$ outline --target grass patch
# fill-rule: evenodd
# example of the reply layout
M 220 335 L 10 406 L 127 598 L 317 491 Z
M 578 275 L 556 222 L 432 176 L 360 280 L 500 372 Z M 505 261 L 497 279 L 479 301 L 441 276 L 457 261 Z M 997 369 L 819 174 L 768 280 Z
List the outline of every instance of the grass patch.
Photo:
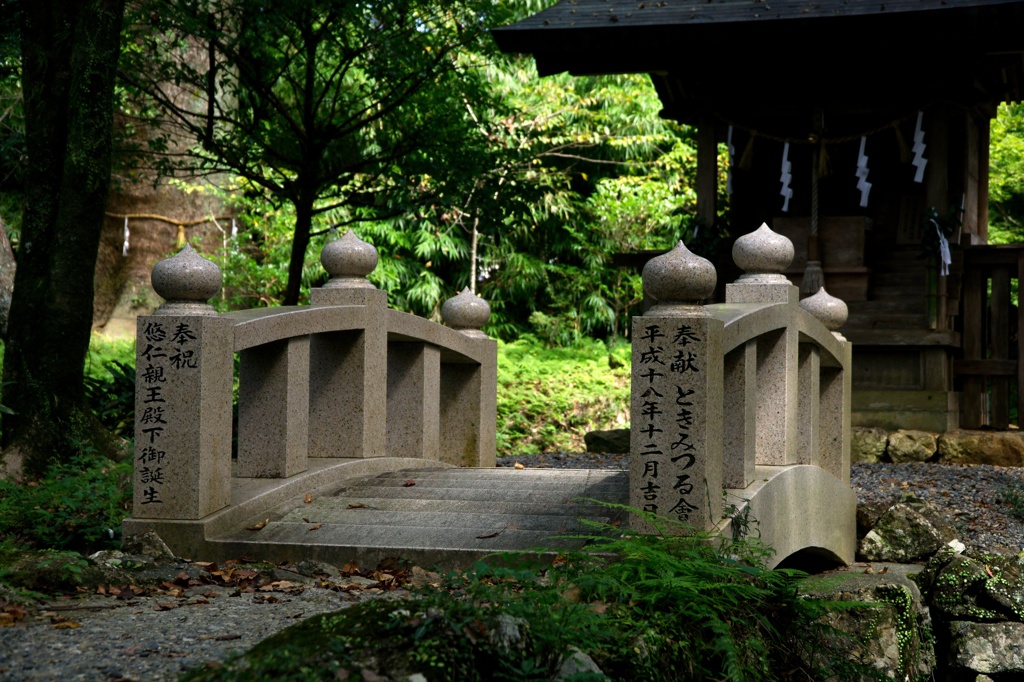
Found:
M 499 456 L 565 451 L 576 452 L 585 451 L 583 437 L 586 432 L 600 429 L 627 428 L 629 423 L 630 347 L 622 344 L 610 353 L 603 343 L 591 340 L 581 341 L 570 348 L 547 348 L 535 340 L 525 339 L 510 343 L 499 343 L 498 361 L 497 448 Z M 622 364 L 613 369 L 610 364 Z

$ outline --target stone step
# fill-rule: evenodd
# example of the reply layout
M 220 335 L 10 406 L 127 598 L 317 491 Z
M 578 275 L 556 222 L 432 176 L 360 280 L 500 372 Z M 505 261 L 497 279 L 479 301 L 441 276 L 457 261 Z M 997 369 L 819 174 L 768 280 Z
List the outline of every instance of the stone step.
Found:
M 889 313 L 879 314 L 859 313 L 855 314 L 851 313 L 843 329 L 921 329 L 927 327 L 927 317 L 923 314 Z
M 408 550 L 430 550 L 438 553 L 465 550 L 481 551 L 485 553 L 500 551 L 526 551 L 539 547 L 550 549 L 578 549 L 586 543 L 586 539 L 560 537 L 557 532 L 530 530 L 513 530 L 501 525 L 452 528 L 396 527 L 385 525 L 325 525 L 315 531 L 308 531 L 308 524 L 272 522 L 258 532 L 249 532 L 248 536 L 236 535 L 223 540 L 247 539 L 265 544 L 315 544 L 327 547 L 340 547 L 385 549 L 400 554 Z
M 901 297 L 896 296 L 886 300 L 875 300 L 847 302 L 848 310 L 851 315 L 857 315 L 866 314 L 871 315 L 894 314 L 904 314 L 921 315 L 925 309 L 925 301 L 919 297 L 907 296 L 905 294 Z
M 405 487 L 353 486 L 337 492 L 333 497 L 348 503 L 361 502 L 365 498 L 408 499 L 489 502 L 557 503 L 577 498 L 588 497 L 617 502 L 621 501 L 618 491 L 625 491 L 625 486 L 567 486 L 560 490 L 539 490 L 512 487 L 498 488 L 493 487 L 481 488 L 423 487 L 419 486 Z
M 385 511 L 439 512 L 449 511 L 471 513 L 528 514 L 586 516 L 594 514 L 604 516 L 608 514 L 608 506 L 564 497 L 553 502 L 539 502 L 476 500 L 418 499 L 396 499 L 389 497 L 363 497 L 356 500 L 344 500 L 341 506 L 347 509 L 349 504 L 361 504 L 366 506 L 356 509 L 370 511 L 380 510 Z M 341 498 L 322 498 L 302 508 L 308 509 L 315 508 L 325 500 L 337 500 Z M 624 486 L 620 499 L 606 501 L 624 504 L 629 495 Z M 307 513 L 301 512 L 302 517 L 311 518 Z
M 417 486 L 449 487 L 504 487 L 509 485 L 542 489 L 555 489 L 569 485 L 587 484 L 591 485 L 614 484 L 628 479 L 628 472 L 621 470 L 595 470 L 589 473 L 579 474 L 572 470 L 563 470 L 567 475 L 551 475 L 547 473 L 535 475 L 534 471 L 540 472 L 557 471 L 544 469 L 534 470 L 516 470 L 504 469 L 500 475 L 494 475 L 488 470 L 480 474 L 455 475 L 429 470 L 423 473 L 416 471 L 401 475 L 390 475 L 360 480 L 358 484 L 375 484 L 385 487 L 402 487 L 407 480 L 413 480 Z
M 919 288 L 922 292 L 927 284 L 927 272 L 923 269 L 907 269 L 896 266 L 892 268 L 873 269 L 870 278 L 872 290 L 876 287 L 899 287 L 905 291 L 909 288 Z
M 296 509 L 275 523 L 291 523 L 308 525 L 312 524 L 335 525 L 373 525 L 393 527 L 452 528 L 469 528 L 484 527 L 557 532 L 575 532 L 587 526 L 580 522 L 580 515 L 563 513 L 551 514 L 526 514 L 486 512 L 430 511 L 396 511 L 321 507 L 317 509 Z M 588 520 L 598 523 L 609 523 L 613 520 L 610 514 L 616 510 L 605 509 L 606 516 L 587 515 Z

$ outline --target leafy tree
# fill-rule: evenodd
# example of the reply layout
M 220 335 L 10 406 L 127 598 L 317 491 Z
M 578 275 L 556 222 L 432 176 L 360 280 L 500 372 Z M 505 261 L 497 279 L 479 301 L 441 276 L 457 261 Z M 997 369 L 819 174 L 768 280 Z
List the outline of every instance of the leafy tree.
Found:
M 295 219 L 284 304 L 298 302 L 303 267 L 316 215 L 331 213 L 334 226 L 403 215 L 413 201 L 422 205 L 442 193 L 450 175 L 472 175 L 476 169 L 473 145 L 464 125 L 463 106 L 486 95 L 482 81 L 459 64 L 458 51 L 485 40 L 479 0 L 438 3 L 428 0 L 372 0 L 356 3 L 339 0 L 184 0 L 143 6 L 133 25 L 131 58 L 121 73 L 125 81 L 160 105 L 153 145 L 162 154 L 163 170 L 227 171 L 245 179 L 249 191 L 262 191 L 271 202 L 291 204 Z M 439 180 L 432 178 L 436 168 L 450 169 Z M 184 139 L 196 145 L 176 153 Z
M 83 416 L 83 371 L 92 323 L 93 278 L 109 180 L 115 75 L 124 9 L 124 0 L 40 0 L 20 3 L 21 69 L 25 118 L 25 197 L 17 271 L 4 360 L 4 403 L 17 414 L 4 417 L 4 443 L 16 445 L 25 454 L 25 467 L 31 471 L 42 471 L 50 457 L 66 458 L 89 436 L 88 419 Z
M 992 243 L 1024 242 L 1024 103 L 1000 105 L 998 115 L 993 121 L 990 150 L 989 214 L 990 218 L 989 235 Z

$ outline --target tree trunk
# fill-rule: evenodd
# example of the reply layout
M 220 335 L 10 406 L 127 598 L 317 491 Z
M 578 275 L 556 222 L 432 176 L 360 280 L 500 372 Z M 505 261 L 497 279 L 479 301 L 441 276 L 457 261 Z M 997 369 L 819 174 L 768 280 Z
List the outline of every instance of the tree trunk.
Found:
M 306 253 L 310 240 L 314 199 L 309 198 L 294 201 L 296 216 L 295 230 L 290 257 L 286 290 L 283 305 L 297 305 L 301 291 L 302 275 Z
M 21 449 L 27 471 L 40 473 L 51 459 L 66 458 L 87 442 L 87 419 L 82 415 L 84 366 L 92 324 L 94 271 L 110 176 L 114 81 L 118 57 L 124 0 L 40 0 L 21 4 L 21 40 L 27 157 L 25 208 L 4 362 L 4 403 L 18 414 L 4 417 L 3 442 Z

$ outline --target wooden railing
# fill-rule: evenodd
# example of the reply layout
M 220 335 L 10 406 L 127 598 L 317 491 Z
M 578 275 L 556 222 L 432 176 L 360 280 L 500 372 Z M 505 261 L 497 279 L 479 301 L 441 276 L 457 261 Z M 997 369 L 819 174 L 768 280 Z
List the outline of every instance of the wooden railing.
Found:
M 1016 279 L 1019 284 L 1024 278 L 1024 244 L 965 247 L 963 251 L 964 268 L 960 318 L 962 326 L 963 358 L 954 362 L 954 372 L 961 384 L 961 428 L 976 428 L 987 426 L 1003 429 L 1011 423 L 1011 384 L 1015 381 L 1017 389 L 1016 407 L 1018 424 L 1024 408 L 1024 394 L 1019 390 L 1024 382 L 1024 366 L 1021 361 L 1024 344 L 1020 331 L 1024 325 L 1024 311 L 1019 304 L 1014 308 L 1011 299 L 1011 280 Z
M 445 302 L 441 313 L 449 327 L 387 308 L 387 295 L 365 280 L 378 261 L 375 249 L 351 234 L 326 246 L 321 259 L 331 278 L 324 287 L 311 291 L 311 305 L 249 310 L 219 315 L 206 302 L 220 290 L 221 276 L 218 267 L 186 246 L 177 256 L 158 263 L 153 272 L 153 288 L 168 301 L 152 315 L 138 318 L 134 519 L 199 520 L 230 505 L 233 478 L 288 478 L 306 471 L 312 458 L 356 458 L 395 457 L 434 460 L 456 466 L 495 466 L 496 344 L 479 330 L 490 314 L 487 303 L 467 291 Z M 237 430 L 231 426 L 234 354 L 239 356 Z M 232 436 L 237 436 L 237 462 L 232 463 Z

